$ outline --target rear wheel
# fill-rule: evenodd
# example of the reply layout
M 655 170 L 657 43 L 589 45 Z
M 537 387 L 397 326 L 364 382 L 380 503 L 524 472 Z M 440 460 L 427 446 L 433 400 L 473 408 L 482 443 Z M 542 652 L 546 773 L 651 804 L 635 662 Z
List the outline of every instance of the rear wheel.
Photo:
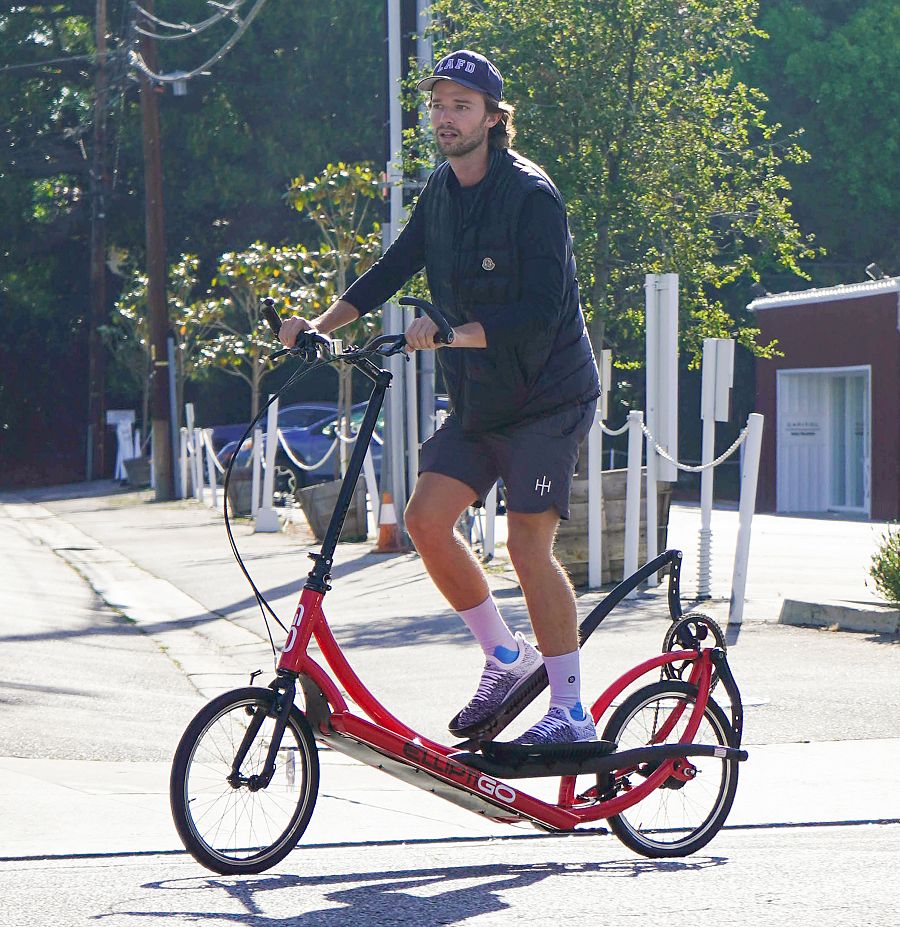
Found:
M 688 757 L 684 776 L 672 776 L 640 802 L 608 820 L 610 828 L 623 843 L 635 852 L 650 857 L 687 856 L 705 846 L 724 824 L 733 802 L 738 781 L 738 761 L 719 757 Z M 632 694 L 614 712 L 604 730 L 603 739 L 616 742 L 619 751 L 662 743 L 677 743 L 683 734 L 697 698 L 697 687 L 684 682 L 666 680 L 645 687 Z M 709 699 L 693 743 L 731 746 L 730 724 L 723 710 Z M 617 771 L 611 786 L 615 795 L 626 794 L 628 790 L 642 784 L 657 767 L 646 764 L 628 771 Z M 671 731 L 667 731 L 667 722 L 678 717 Z M 667 732 L 662 738 L 659 733 L 665 725 Z
M 267 786 L 261 789 L 253 778 L 262 774 L 276 723 L 271 711 L 277 696 L 273 690 L 249 687 L 226 693 L 206 705 L 189 724 L 175 753 L 170 780 L 170 801 L 176 828 L 187 850 L 201 865 L 221 874 L 258 873 L 276 864 L 292 850 L 308 824 L 317 798 L 319 768 L 314 736 L 304 716 L 293 707 L 278 748 L 275 773 Z M 242 744 L 247 750 L 238 770 L 234 770 L 234 760 Z M 256 729 L 251 740 L 247 732 Z

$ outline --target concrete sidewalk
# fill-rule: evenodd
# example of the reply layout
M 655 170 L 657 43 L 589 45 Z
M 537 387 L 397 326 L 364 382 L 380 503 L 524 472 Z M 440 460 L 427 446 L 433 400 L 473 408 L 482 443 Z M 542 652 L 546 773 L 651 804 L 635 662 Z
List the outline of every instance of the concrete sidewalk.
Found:
M 900 799 L 890 773 L 900 762 L 900 699 L 897 692 L 900 652 L 888 635 L 833 634 L 777 626 L 783 597 L 818 590 L 853 601 L 868 595 L 859 570 L 877 539 L 877 529 L 866 523 L 759 516 L 755 522 L 746 620 L 731 657 L 747 706 L 747 742 L 753 745 L 729 827 L 754 827 L 802 823 L 900 821 Z M 122 492 L 108 483 L 0 496 L 0 514 L 78 571 L 107 604 L 124 614 L 156 642 L 198 690 L 197 705 L 215 693 L 246 683 L 249 670 L 270 665 L 271 654 L 257 607 L 225 544 L 221 516 L 193 502 L 153 503 L 148 493 Z M 477 669 L 469 639 L 428 579 L 415 555 L 377 556 L 365 545 L 340 545 L 328 606 L 333 628 L 359 671 L 376 693 L 426 736 L 444 739 L 447 707 L 468 697 Z M 5 774 L 3 859 L 94 854 L 179 851 L 167 807 L 168 762 L 43 760 L 11 755 L 0 759 Z M 365 843 L 371 841 L 484 839 L 511 832 L 326 750 L 322 752 L 322 792 L 305 844 Z M 586 691 L 595 693 L 626 667 L 656 651 L 667 620 L 663 586 L 624 604 L 603 627 L 603 646 L 585 658 Z M 248 523 L 238 523 L 236 531 L 244 560 L 278 614 L 289 620 L 307 566 L 301 550 L 315 545 L 302 527 L 277 535 L 255 535 Z M 736 513 L 716 512 L 712 611 L 727 614 L 728 562 L 729 531 L 736 530 Z M 518 588 L 501 557 L 489 569 L 490 583 L 512 627 L 527 629 L 527 614 Z M 684 586 L 691 591 L 691 508 L 675 507 L 669 544 L 686 548 Z M 579 614 L 586 614 L 603 596 L 593 592 L 579 597 Z M 422 699 L 434 687 L 434 667 L 440 666 L 441 699 Z M 532 794 L 550 796 L 554 784 L 536 782 Z M 854 788 L 836 790 L 833 770 Z

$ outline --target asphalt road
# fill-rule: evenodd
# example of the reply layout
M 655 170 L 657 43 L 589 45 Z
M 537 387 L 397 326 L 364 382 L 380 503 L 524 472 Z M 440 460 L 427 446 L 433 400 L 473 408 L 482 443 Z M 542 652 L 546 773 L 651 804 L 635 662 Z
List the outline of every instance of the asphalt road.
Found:
M 726 827 L 702 853 L 687 860 L 650 861 L 634 856 L 609 835 L 551 836 L 492 824 L 325 750 L 320 798 L 312 824 L 297 850 L 269 874 L 233 879 L 208 874 L 181 851 L 164 808 L 168 760 L 186 722 L 204 700 L 197 691 L 210 681 L 204 664 L 196 674 L 171 646 L 166 622 L 137 625 L 101 601 L 85 579 L 126 556 L 148 571 L 147 597 L 169 584 L 191 595 L 196 612 L 171 624 L 232 627 L 222 615 L 258 632 L 258 617 L 220 539 L 221 521 L 185 504 L 152 506 L 128 496 L 46 503 L 80 535 L 41 530 L 19 510 L 14 518 L 0 506 L 0 651 L 4 660 L 0 672 L 0 924 L 21 927 L 160 924 L 335 925 L 642 923 L 652 927 L 691 917 L 723 925 L 900 925 L 900 883 L 894 874 L 900 846 L 900 705 L 900 646 L 886 638 L 747 622 L 729 652 L 748 705 L 746 736 L 752 759 L 742 767 L 738 798 Z M 467 697 L 478 666 L 466 637 L 432 594 L 413 557 L 396 557 L 367 567 L 365 549 L 347 548 L 328 611 L 357 668 L 384 701 L 427 733 L 442 736 L 449 705 Z M 600 630 L 586 663 L 588 685 L 595 687 L 659 646 L 666 619 L 658 601 L 650 595 L 631 604 Z M 297 537 L 251 535 L 245 529 L 242 543 L 261 585 L 288 612 L 302 566 Z M 497 591 L 517 628 L 526 623 L 515 587 L 496 576 Z M 596 599 L 585 595 L 579 609 L 587 611 Z M 213 670 L 217 655 L 201 655 Z

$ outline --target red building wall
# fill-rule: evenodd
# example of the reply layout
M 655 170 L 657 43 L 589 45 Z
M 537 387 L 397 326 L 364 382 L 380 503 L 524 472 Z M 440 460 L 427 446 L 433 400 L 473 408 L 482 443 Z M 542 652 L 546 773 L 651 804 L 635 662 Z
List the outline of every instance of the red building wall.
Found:
M 765 415 L 757 504 L 758 511 L 775 511 L 776 505 L 777 371 L 789 369 L 871 366 L 871 518 L 878 520 L 900 519 L 900 330 L 900 295 L 895 289 L 880 293 L 820 302 L 808 302 L 755 308 L 761 343 L 777 340 L 782 357 L 756 361 L 756 410 Z

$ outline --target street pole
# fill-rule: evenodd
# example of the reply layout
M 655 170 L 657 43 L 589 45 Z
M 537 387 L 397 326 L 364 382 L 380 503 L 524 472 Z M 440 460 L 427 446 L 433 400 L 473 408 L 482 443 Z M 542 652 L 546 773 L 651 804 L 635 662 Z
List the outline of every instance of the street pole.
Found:
M 95 20 L 95 90 L 91 184 L 90 299 L 88 349 L 88 400 L 87 421 L 88 425 L 86 479 L 103 478 L 105 458 L 105 428 L 104 413 L 105 355 L 100 329 L 106 320 L 107 305 L 106 254 L 106 214 L 108 189 L 107 152 L 107 105 L 108 101 L 107 44 L 107 0 L 97 0 Z
M 140 93 L 143 133 L 143 146 L 145 173 L 145 214 L 151 366 L 151 389 L 150 400 L 156 499 L 162 501 L 173 498 L 173 475 L 170 424 L 168 362 L 167 355 L 168 317 L 166 297 L 166 269 L 159 110 L 157 94 L 160 90 L 145 73 L 140 72 Z M 155 41 L 142 33 L 153 29 L 149 16 L 145 28 L 140 34 L 140 50 L 143 60 L 151 71 L 157 72 Z M 152 17 L 154 11 L 154 0 L 145 0 L 143 7 Z

